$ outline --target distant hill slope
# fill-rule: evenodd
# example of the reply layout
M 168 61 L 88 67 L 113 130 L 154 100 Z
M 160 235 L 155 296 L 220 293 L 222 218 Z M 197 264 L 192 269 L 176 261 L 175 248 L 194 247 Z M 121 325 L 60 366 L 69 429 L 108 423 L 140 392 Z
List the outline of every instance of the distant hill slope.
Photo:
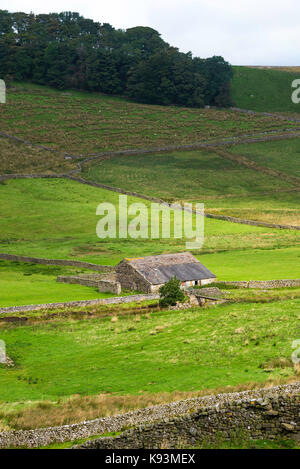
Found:
M 293 104 L 291 96 L 294 89 L 291 86 L 294 79 L 300 79 L 300 68 L 295 68 L 295 71 L 283 71 L 280 69 L 267 69 L 236 66 L 234 69 L 234 76 L 232 82 L 232 94 L 234 105 L 238 107 L 257 111 L 276 112 L 289 112 L 300 113 L 300 104 Z
M 0 106 L 0 131 L 35 144 L 44 146 L 60 152 L 65 152 L 75 155 L 91 155 L 104 151 L 116 151 L 121 150 L 159 148 L 171 145 L 179 146 L 201 142 L 215 141 L 265 133 L 269 131 L 278 131 L 295 128 L 299 128 L 299 123 L 284 121 L 273 117 L 240 113 L 227 109 L 200 109 L 180 107 L 139 104 L 120 97 L 114 97 L 98 93 L 79 92 L 74 90 L 60 91 L 44 86 L 33 85 L 26 83 L 16 83 L 7 91 L 7 104 Z M 17 170 L 5 156 L 0 163 L 0 173 Z M 46 164 L 39 162 L 39 167 L 46 171 Z

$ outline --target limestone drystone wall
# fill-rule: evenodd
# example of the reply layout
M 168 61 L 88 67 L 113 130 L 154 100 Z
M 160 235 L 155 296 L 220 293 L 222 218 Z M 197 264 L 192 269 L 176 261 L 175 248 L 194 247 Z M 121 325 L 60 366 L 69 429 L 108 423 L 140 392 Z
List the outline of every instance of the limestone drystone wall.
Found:
M 234 286 L 241 288 L 264 289 L 286 288 L 295 287 L 300 287 L 300 279 L 289 279 L 291 280 L 285 279 L 287 280 L 281 280 L 259 281 L 225 281 L 215 282 L 216 285 L 221 284 L 223 285 Z
M 97 288 L 99 292 L 106 292 L 115 294 L 120 295 L 121 293 L 121 287 L 120 283 L 116 281 L 115 275 L 111 273 L 110 275 L 102 274 L 104 275 L 98 274 L 83 275 L 73 276 L 57 276 L 57 282 L 71 284 L 77 284 L 85 286 L 93 287 Z
M 105 293 L 103 292 L 113 293 L 119 295 L 120 295 L 122 290 L 120 282 L 109 280 L 102 279 L 104 280 L 99 281 L 98 284 L 98 291 Z
M 106 265 L 101 265 L 85 262 L 69 260 L 55 259 L 48 259 L 31 257 L 14 255 L 4 253 L 0 253 L 0 259 L 19 262 L 28 263 L 41 264 L 48 265 L 65 266 L 69 266 L 81 268 L 85 269 L 90 270 L 105 272 L 113 272 L 115 267 Z
M 134 302 L 138 302 L 154 300 L 160 299 L 158 294 L 137 294 L 139 295 L 122 296 L 106 298 L 102 298 L 93 300 L 84 300 L 67 302 L 55 303 L 32 305 L 19 306 L 7 307 L 0 308 L 0 314 L 23 312 L 33 311 L 48 310 L 62 308 L 70 308 L 85 307 L 101 305 L 110 304 L 122 304 Z
M 120 431 L 127 427 L 135 427 L 114 438 L 102 438 L 85 443 L 81 448 L 159 448 L 167 444 L 170 448 L 179 444 L 193 445 L 205 438 L 213 436 L 220 431 L 229 437 L 233 430 L 243 429 L 250 438 L 275 438 L 279 436 L 285 436 L 296 435 L 300 430 L 299 414 L 300 404 L 300 382 L 293 384 L 266 389 L 246 391 L 237 393 L 222 394 L 185 400 L 146 408 L 111 417 L 100 418 L 82 423 L 34 430 L 0 432 L 0 448 L 15 447 L 33 447 L 45 446 L 55 442 L 73 441 L 79 439 L 115 431 Z
M 208 399 L 207 405 L 197 409 L 197 404 L 188 414 L 173 418 L 164 418 L 162 421 L 138 426 L 124 432 L 116 438 L 110 437 L 95 439 L 74 447 L 81 449 L 141 449 L 184 448 L 195 446 L 203 441 L 212 439 L 216 436 L 228 439 L 239 433 L 250 439 L 275 439 L 281 437 L 295 435 L 300 433 L 300 389 L 299 384 L 296 386 L 283 389 L 275 388 L 271 391 L 262 392 L 256 397 L 241 393 L 232 394 L 228 400 L 226 395 L 212 401 L 211 406 Z

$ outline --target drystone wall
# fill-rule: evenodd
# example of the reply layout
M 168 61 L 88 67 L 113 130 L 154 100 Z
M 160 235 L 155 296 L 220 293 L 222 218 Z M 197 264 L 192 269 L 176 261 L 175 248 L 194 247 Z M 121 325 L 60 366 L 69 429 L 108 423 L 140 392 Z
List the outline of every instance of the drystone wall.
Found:
M 88 275 L 66 276 L 58 276 L 57 278 L 57 282 L 62 283 L 84 285 L 82 286 L 96 287 L 97 289 L 99 282 L 103 279 L 101 275 L 102 274 L 90 274 L 92 275 Z
M 122 304 L 134 302 L 139 302 L 144 301 L 155 300 L 159 299 L 159 294 L 139 294 L 137 295 L 123 296 L 106 298 L 91 300 L 72 301 L 70 302 L 54 303 L 34 305 L 19 306 L 7 307 L 0 308 L 0 314 L 23 312 L 33 311 L 46 310 L 61 308 L 72 308 L 93 306 L 109 304 Z
M 121 293 L 121 287 L 120 283 L 116 281 L 114 274 L 107 275 L 105 274 L 102 275 L 98 274 L 94 274 L 90 275 L 66 276 L 57 276 L 57 282 L 71 284 L 77 284 L 85 286 L 97 288 L 99 292 L 106 292 L 115 294 L 120 295 Z
M 107 292 L 108 293 L 113 293 L 118 295 L 121 294 L 122 289 L 120 283 L 115 281 L 103 279 L 104 280 L 99 281 L 98 284 L 98 291 L 103 293 Z
M 230 431 L 239 428 L 243 428 L 250 438 L 274 438 L 280 436 L 295 434 L 300 431 L 299 424 L 299 414 L 300 382 L 292 384 L 265 389 L 215 395 L 185 400 L 146 408 L 111 417 L 101 418 L 76 424 L 32 430 L 0 432 L 0 448 L 17 447 L 27 447 L 31 448 L 49 445 L 54 442 L 72 441 L 91 436 L 116 431 L 121 431 L 125 427 L 135 427 L 114 438 L 102 438 L 85 443 L 81 448 L 147 448 L 162 447 L 166 442 L 171 446 L 182 443 L 184 438 L 188 444 L 194 444 L 209 436 L 214 436 L 219 430 L 230 436 Z
M 69 260 L 55 259 L 49 259 L 30 257 L 0 253 L 0 259 L 4 260 L 20 262 L 27 263 L 41 264 L 48 265 L 65 266 L 69 266 L 81 268 L 89 270 L 105 272 L 114 272 L 114 266 L 101 265 L 85 262 Z
M 298 382 L 297 386 L 280 389 L 275 388 L 271 391 L 262 392 L 256 397 L 241 393 L 233 394 L 228 400 L 226 395 L 214 400 L 211 404 L 200 408 L 190 409 L 190 413 L 176 418 L 163 419 L 162 421 L 139 426 L 126 431 L 116 438 L 110 437 L 95 439 L 74 447 L 81 449 L 141 449 L 184 448 L 194 446 L 204 441 L 213 439 L 216 435 L 228 440 L 235 435 L 240 434 L 249 439 L 274 439 L 287 436 L 291 437 L 300 434 L 300 390 Z
M 286 288 L 295 287 L 300 287 L 300 279 L 291 279 L 289 280 L 281 280 L 259 281 L 225 281 L 215 282 L 216 285 L 221 284 L 223 285 L 234 286 L 241 288 L 264 289 Z

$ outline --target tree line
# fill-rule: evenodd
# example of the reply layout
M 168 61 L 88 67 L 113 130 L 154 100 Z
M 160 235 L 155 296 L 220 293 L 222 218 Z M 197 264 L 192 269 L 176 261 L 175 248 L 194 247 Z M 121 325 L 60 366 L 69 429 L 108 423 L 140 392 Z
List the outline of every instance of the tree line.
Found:
M 184 53 L 166 43 L 157 31 L 149 27 L 136 27 L 125 30 L 115 28 L 107 23 L 99 23 L 73 12 L 42 14 L 11 13 L 5 10 L 0 10 L 0 77 L 7 80 L 26 81 L 43 85 L 49 85 L 59 89 L 72 88 L 127 96 L 137 102 L 167 105 L 172 104 L 193 107 L 202 107 L 206 105 L 226 107 L 231 105 L 230 81 L 232 76 L 232 66 L 221 57 L 217 56 L 205 59 L 193 57 L 191 53 Z

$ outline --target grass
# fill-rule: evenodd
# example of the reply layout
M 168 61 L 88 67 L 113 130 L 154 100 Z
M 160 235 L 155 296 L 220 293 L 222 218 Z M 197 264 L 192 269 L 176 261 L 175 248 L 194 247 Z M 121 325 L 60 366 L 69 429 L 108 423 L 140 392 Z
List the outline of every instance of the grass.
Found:
M 118 204 L 119 198 L 117 193 L 87 186 L 71 181 L 59 179 L 44 180 L 37 179 L 33 180 L 11 180 L 0 186 L 0 209 L 2 216 L 0 220 L 0 251 L 14 254 L 53 258 L 73 258 L 104 264 L 115 264 L 125 257 L 132 257 L 171 252 L 186 250 L 184 239 L 146 239 L 99 239 L 96 235 L 96 225 L 99 219 L 96 215 L 96 209 L 99 203 L 104 202 Z M 299 252 L 299 235 L 297 231 L 277 230 L 230 223 L 224 221 L 205 219 L 205 242 L 202 250 L 195 252 L 204 263 L 214 267 L 217 277 L 226 281 L 232 272 L 232 281 L 238 276 L 240 280 L 252 275 L 253 279 L 292 278 L 300 274 L 294 261 Z M 129 196 L 128 205 L 141 200 Z M 237 261 L 246 255 L 246 263 Z M 274 266 L 278 265 L 278 271 L 274 272 Z M 276 263 L 280 257 L 281 264 Z M 260 259 L 267 261 L 261 264 Z
M 234 76 L 232 82 L 232 93 L 235 106 L 245 109 L 249 109 L 264 112 L 287 112 L 300 113 L 300 105 L 293 103 L 291 97 L 294 90 L 291 85 L 294 79 L 300 79 L 300 73 L 299 68 L 288 73 L 285 71 L 280 70 L 249 68 L 251 67 L 235 67 L 234 68 Z
M 129 190 L 133 189 L 139 193 L 161 198 L 168 201 L 193 202 L 203 202 L 207 212 L 272 223 L 300 225 L 300 213 L 299 209 L 300 197 L 299 187 L 278 177 L 266 174 L 239 164 L 237 161 L 232 161 L 213 152 L 205 150 L 152 155 L 138 155 L 114 158 L 103 162 L 94 160 L 83 167 L 83 176 L 90 180 Z M 252 159 L 261 165 L 274 169 L 287 172 L 295 176 L 299 168 L 298 159 L 299 139 L 294 141 L 232 146 L 229 151 L 230 154 L 242 154 Z M 284 151 L 287 156 L 285 160 L 281 159 Z
M 98 438 L 111 437 L 115 437 L 121 434 L 123 432 L 112 432 L 104 434 L 92 436 L 85 438 L 72 441 L 68 441 L 63 443 L 54 443 L 47 446 L 41 447 L 37 449 L 50 449 L 54 450 L 59 449 L 69 449 L 73 447 L 71 446 L 83 444 L 88 441 L 90 441 Z
M 230 148 L 230 152 L 237 154 L 241 154 L 261 165 L 267 166 L 267 167 L 284 172 L 293 176 L 296 176 L 300 178 L 300 139 L 295 139 L 291 140 L 274 142 L 254 143 L 250 145 L 245 145 L 245 144 L 233 146 Z
M 39 265 L 8 262 L 0 260 L 0 307 L 25 305 L 45 303 L 53 303 L 80 300 L 86 300 L 111 297 L 114 294 L 104 293 L 99 293 L 97 289 L 78 285 L 65 284 L 56 282 L 57 275 L 72 275 L 83 272 L 77 269 L 70 269 Z
M 224 197 L 229 196 L 250 195 L 273 191 L 275 185 L 278 190 L 287 188 L 287 183 L 276 178 L 244 167 L 234 162 L 221 157 L 215 153 L 203 150 L 152 155 L 142 155 L 117 157 L 104 161 L 94 161 L 83 167 L 83 176 L 87 179 L 125 189 L 148 195 L 159 197 L 165 200 L 192 200 L 205 201 L 211 197 L 220 196 Z
M 291 341 L 297 339 L 300 327 L 297 312 L 299 300 L 255 306 L 253 312 L 250 305 L 231 305 L 212 310 L 207 310 L 199 316 L 195 316 L 195 311 L 176 314 L 170 313 L 157 313 L 138 322 L 133 319 L 120 318 L 117 324 L 108 319 L 84 321 L 56 322 L 32 326 L 3 328 L 1 334 L 7 344 L 8 352 L 17 365 L 15 370 L 2 370 L 1 377 L 8 384 L 14 382 L 15 390 L 6 388 L 2 391 L 2 399 L 10 401 L 44 396 L 50 398 L 68 395 L 74 392 L 86 393 L 107 392 L 123 393 L 125 389 L 135 394 L 141 389 L 152 392 L 208 388 L 229 384 L 226 375 L 226 370 L 237 379 L 239 375 L 247 381 L 253 380 L 264 381 L 266 376 L 258 366 L 268 358 L 279 356 L 289 356 Z M 164 325 L 164 330 L 153 335 L 149 333 Z M 247 338 L 254 343 L 248 349 L 244 343 Z M 217 324 L 222 325 L 221 333 L 214 333 Z M 154 380 L 150 368 L 154 366 L 157 372 Z M 235 333 L 236 329 L 242 327 L 245 331 L 241 334 Z M 243 361 L 247 356 L 247 370 L 243 367 Z M 214 349 L 214 361 L 211 355 L 212 344 Z M 55 367 L 49 367 L 45 364 L 55 363 Z M 207 373 L 202 374 L 203 367 L 207 367 Z M 180 384 L 177 380 L 178 374 L 182 376 Z M 186 337 L 191 343 L 183 344 Z M 231 370 L 227 369 L 231 361 Z M 240 380 L 232 384 L 240 383 L 244 380 Z M 145 372 L 140 373 L 141 366 Z
M 292 342 L 299 338 L 300 329 L 299 316 L 300 299 L 286 301 L 262 304 L 236 304 L 202 309 L 199 315 L 199 309 L 176 312 L 158 312 L 136 317 L 119 316 L 118 321 L 112 323 L 111 318 L 94 318 L 82 321 L 64 319 L 20 326 L 12 324 L 2 325 L 0 336 L 6 343 L 8 355 L 15 361 L 15 368 L 0 368 L 1 390 L 1 420 L 7 425 L 19 426 L 40 423 L 68 422 L 82 419 L 85 410 L 89 418 L 128 408 L 124 395 L 141 396 L 143 402 L 147 401 L 147 393 L 153 394 L 153 402 L 158 401 L 161 393 L 194 392 L 229 386 L 240 386 L 255 383 L 265 384 L 278 380 L 292 379 L 295 373 L 290 363 L 284 368 L 263 369 L 263 364 L 275 359 L 290 359 L 292 351 Z M 102 394 L 102 399 L 84 400 L 82 396 Z M 35 407 L 26 401 L 50 401 Z M 81 395 L 72 400 L 64 400 L 74 394 Z M 135 406 L 140 402 L 137 396 Z
M 297 371 L 290 363 L 292 341 L 299 338 L 299 289 L 285 289 L 266 293 L 235 290 L 230 292 L 232 303 L 217 307 L 175 312 L 139 309 L 138 305 L 87 308 L 83 311 L 59 310 L 15 314 L 27 322 L 0 322 L 0 339 L 6 342 L 8 354 L 15 364 L 11 369 L 0 365 L 0 429 L 30 428 L 71 423 L 126 411 L 154 404 L 215 392 L 238 390 L 297 379 Z M 63 92 L 27 84 L 21 84 L 8 91 L 8 104 L 0 108 L 1 130 L 49 147 L 82 155 L 108 150 L 165 146 L 215 140 L 300 126 L 271 117 L 249 115 L 225 110 L 210 110 L 140 105 L 119 98 L 73 91 Z M 97 239 L 96 234 L 96 208 L 100 202 L 118 203 L 118 194 L 62 179 L 10 180 L 0 185 L 0 252 L 40 257 L 79 259 L 104 264 L 115 264 L 123 258 L 185 250 L 185 240 L 169 240 Z M 207 211 L 275 222 L 299 223 L 299 192 L 294 184 L 243 166 L 211 152 L 192 151 L 188 152 L 117 158 L 84 166 L 84 176 L 105 183 L 170 200 L 206 202 Z M 276 230 L 205 219 L 205 246 L 194 254 L 222 280 L 264 280 L 299 277 L 299 235 L 296 231 Z M 68 269 L 15 263 L 1 261 L 0 266 L 0 306 L 76 300 L 107 296 L 83 286 L 59 284 L 55 281 L 58 273 L 69 273 Z M 0 138 L 0 174 L 37 173 L 57 174 L 73 169 L 74 165 L 61 154 L 54 154 Z M 297 172 L 299 140 L 230 148 L 230 152 L 240 152 L 257 163 L 294 176 Z M 235 76 L 233 89 L 240 107 L 251 107 L 247 93 L 253 94 L 250 80 L 244 89 L 244 68 L 241 76 Z M 267 93 L 264 110 L 298 112 L 285 104 L 291 90 L 290 86 L 273 102 Z M 274 89 L 285 90 L 287 78 L 273 79 L 267 73 L 262 89 L 270 79 Z M 130 197 L 128 202 L 142 202 L 138 198 Z M 283 164 L 281 157 L 283 153 L 289 156 Z
M 51 175 L 56 174 L 63 174 L 77 168 L 76 166 L 71 160 L 65 160 L 64 155 L 54 153 L 12 141 L 12 140 L 0 137 L 0 175 L 19 174 L 47 174 Z
M 299 278 L 299 265 L 300 249 L 298 245 L 294 247 L 275 249 L 261 249 L 237 250 L 233 252 L 226 251 L 213 254 L 203 254 L 197 258 L 212 271 L 218 273 L 218 279 L 223 280 L 266 280 L 292 278 Z
M 300 212 L 299 208 L 300 200 L 300 190 L 288 192 L 281 192 L 279 191 L 267 194 L 252 193 L 253 194 L 230 197 L 218 198 L 211 200 L 205 200 L 206 211 L 213 214 L 237 217 L 238 218 L 285 225 L 300 226 Z
M 224 293 L 224 297 L 233 303 L 240 302 L 244 302 L 259 303 L 279 301 L 300 298 L 300 288 L 296 287 L 285 288 L 269 289 L 268 290 L 247 288 L 239 288 L 236 286 L 233 287 L 225 284 L 217 286 L 222 290 L 226 290 L 222 293 Z
M 199 109 L 144 105 L 131 102 L 121 98 L 102 95 L 98 93 L 90 93 L 75 91 L 63 92 L 40 86 L 28 84 L 16 84 L 7 92 L 7 104 L 0 109 L 0 115 L 2 130 L 35 143 L 80 155 L 98 152 L 105 150 L 115 150 L 137 148 L 151 148 L 160 146 L 189 144 L 205 140 L 213 140 L 253 133 L 257 133 L 275 129 L 283 129 L 297 127 L 293 124 L 272 117 L 241 114 L 229 110 Z

